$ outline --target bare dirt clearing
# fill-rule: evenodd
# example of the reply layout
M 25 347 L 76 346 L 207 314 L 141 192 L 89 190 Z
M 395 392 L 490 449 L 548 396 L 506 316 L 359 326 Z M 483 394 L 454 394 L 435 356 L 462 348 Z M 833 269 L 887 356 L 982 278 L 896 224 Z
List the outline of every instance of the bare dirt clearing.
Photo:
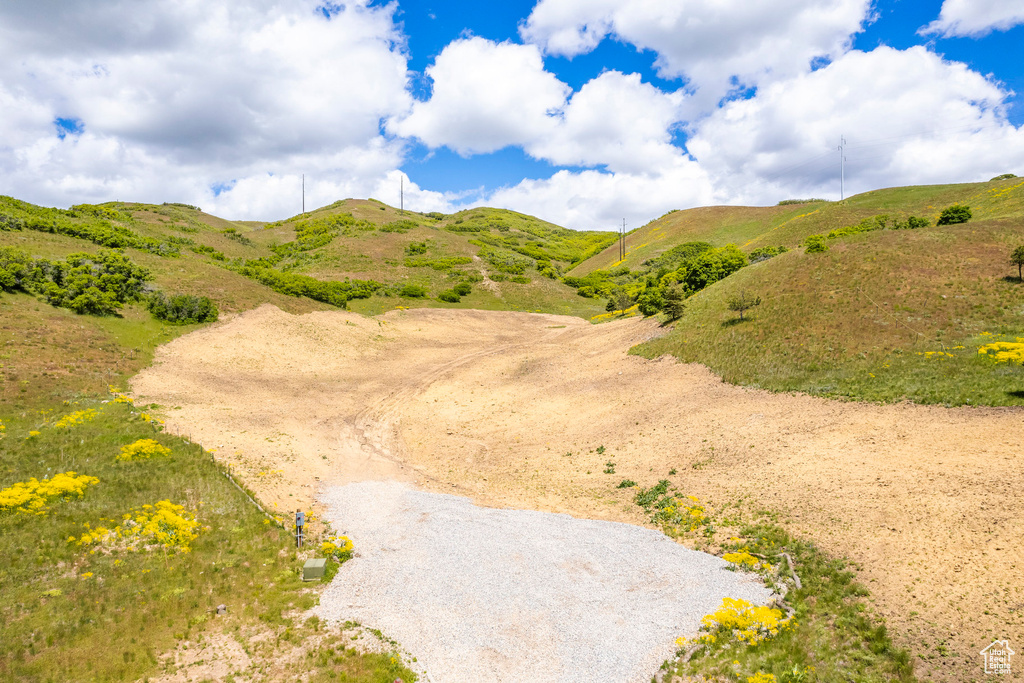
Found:
M 629 490 L 614 489 L 626 477 L 646 486 L 668 477 L 683 491 L 717 504 L 738 500 L 780 511 L 789 528 L 854 561 L 901 645 L 913 650 L 921 678 L 955 681 L 983 678 L 979 650 L 997 637 L 1024 643 L 1024 579 L 1019 550 L 1024 528 L 1023 472 L 1019 455 L 1024 439 L 1024 413 L 1014 409 L 949 409 L 908 405 L 880 406 L 830 401 L 801 395 L 778 395 L 726 385 L 704 368 L 664 358 L 653 362 L 625 355 L 630 346 L 660 332 L 653 321 L 627 320 L 596 326 L 576 318 L 499 312 L 430 310 L 396 311 L 376 319 L 334 312 L 294 316 L 267 306 L 173 341 L 158 351 L 156 364 L 136 377 L 132 388 L 140 401 L 159 403 L 170 427 L 217 451 L 268 504 L 283 512 L 310 506 L 319 487 L 369 479 L 399 479 L 431 491 L 464 494 L 480 504 L 569 513 L 579 517 L 643 523 Z M 615 462 L 615 474 L 603 473 L 608 461 Z

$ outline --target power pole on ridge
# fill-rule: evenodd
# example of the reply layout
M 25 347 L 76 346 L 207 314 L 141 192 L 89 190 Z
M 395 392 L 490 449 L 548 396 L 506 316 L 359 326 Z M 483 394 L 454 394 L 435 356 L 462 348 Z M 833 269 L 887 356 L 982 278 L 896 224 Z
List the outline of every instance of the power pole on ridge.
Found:
M 305 212 L 304 193 L 304 174 L 302 174 L 302 213 L 304 216 Z
M 625 218 L 623 218 L 622 225 L 620 232 L 620 250 L 619 248 L 620 255 L 619 260 L 620 262 L 624 261 L 626 253 L 625 240 L 626 231 L 625 226 L 626 223 Z
M 844 136 L 841 136 L 841 142 L 838 148 L 840 153 L 841 169 L 841 202 L 845 197 L 844 183 L 845 169 L 845 146 L 846 142 Z

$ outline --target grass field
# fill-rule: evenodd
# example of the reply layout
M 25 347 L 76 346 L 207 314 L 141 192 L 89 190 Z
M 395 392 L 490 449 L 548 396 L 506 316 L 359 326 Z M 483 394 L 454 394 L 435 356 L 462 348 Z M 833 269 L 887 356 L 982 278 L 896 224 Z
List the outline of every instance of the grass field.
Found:
M 161 656 L 178 645 L 217 636 L 227 637 L 258 626 L 277 642 L 298 642 L 319 627 L 298 617 L 318 599 L 299 579 L 303 555 L 292 548 L 291 534 L 274 522 L 226 479 L 222 470 L 202 448 L 160 432 L 142 411 L 128 404 L 84 399 L 65 405 L 5 414 L 0 479 L 4 486 L 70 471 L 99 479 L 78 498 L 50 500 L 46 515 L 0 510 L 0 618 L 4 623 L 4 638 L 0 640 L 0 681 L 134 680 L 174 670 L 173 663 Z M 153 540 L 149 550 L 118 548 L 109 543 L 79 544 L 73 540 L 98 527 L 114 528 L 126 515 L 163 500 L 183 506 L 201 525 L 188 553 L 168 550 Z M 292 673 L 309 673 L 309 680 L 327 680 L 345 672 L 346 680 L 373 681 L 414 680 L 414 675 L 389 655 L 361 655 L 347 649 L 341 635 L 328 636 L 320 647 L 332 655 L 326 659 L 310 658 Z M 117 460 L 121 448 L 140 439 L 154 439 L 170 450 L 170 455 L 137 462 Z M 68 428 L 57 426 L 62 415 L 94 410 L 94 416 Z M 227 615 L 214 615 L 217 605 L 227 605 Z
M 951 405 L 1024 405 L 1024 379 L 1018 365 L 994 362 L 978 350 L 986 344 L 1024 337 L 1023 286 L 1008 258 L 1024 241 L 1024 179 L 1013 178 L 986 183 L 884 189 L 859 195 L 842 202 L 819 202 L 763 208 L 721 207 L 674 212 L 629 235 L 625 266 L 644 274 L 644 262 L 683 242 L 704 241 L 720 246 L 728 239 L 748 253 L 761 246 L 786 246 L 789 252 L 744 268 L 686 299 L 686 312 L 666 336 L 642 345 L 633 351 L 648 358 L 668 353 L 685 361 L 703 363 L 730 382 L 780 391 L 799 391 L 840 398 L 886 402 L 904 400 Z M 876 230 L 829 238 L 829 232 L 882 216 L 901 221 L 912 215 L 927 218 L 932 226 L 913 230 Z M 941 210 L 955 203 L 970 205 L 974 217 L 965 224 L 935 226 Z M 570 271 L 579 274 L 615 265 L 615 246 Z M 742 293 L 763 301 L 742 319 L 729 308 L 729 301 Z M 823 253 L 804 253 L 803 240 L 822 234 L 829 249 Z
M 1024 215 L 1024 179 L 1013 178 L 985 183 L 889 188 L 859 194 L 840 202 L 817 202 L 769 207 L 704 207 L 671 212 L 629 233 L 626 240 L 627 254 L 621 264 L 618 259 L 618 247 L 613 245 L 573 269 L 571 275 L 583 275 L 597 269 L 610 269 L 622 264 L 634 270 L 642 266 L 644 261 L 655 257 L 676 245 L 691 241 L 707 241 L 718 247 L 732 242 L 748 253 L 758 247 L 780 245 L 795 249 L 808 235 L 828 232 L 880 214 L 923 216 L 934 225 L 942 209 L 955 203 L 964 203 L 972 208 L 975 220 L 998 218 L 1019 218 Z

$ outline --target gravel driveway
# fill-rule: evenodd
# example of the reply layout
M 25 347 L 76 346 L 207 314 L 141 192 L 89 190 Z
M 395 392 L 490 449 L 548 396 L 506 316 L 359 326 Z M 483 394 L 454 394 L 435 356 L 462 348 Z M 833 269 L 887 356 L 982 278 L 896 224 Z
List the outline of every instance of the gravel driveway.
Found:
M 317 613 L 328 620 L 352 620 L 382 631 L 418 659 L 416 664 L 432 683 L 547 682 L 647 682 L 673 650 L 679 635 L 693 636 L 702 617 L 718 608 L 725 596 L 764 604 L 771 593 L 751 576 L 727 570 L 725 560 L 682 547 L 659 532 L 622 523 L 576 519 L 566 515 L 520 510 L 482 508 L 461 497 L 417 491 L 397 482 L 363 482 L 329 489 L 322 498 L 328 506 L 327 520 L 354 541 L 356 556 L 342 567 L 321 598 Z

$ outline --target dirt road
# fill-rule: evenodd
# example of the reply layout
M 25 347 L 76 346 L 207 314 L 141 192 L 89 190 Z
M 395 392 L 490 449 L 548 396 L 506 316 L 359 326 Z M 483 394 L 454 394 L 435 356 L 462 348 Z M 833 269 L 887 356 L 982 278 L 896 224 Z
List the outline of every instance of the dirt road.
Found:
M 954 681 L 983 679 L 979 651 L 996 637 L 1024 645 L 1024 574 L 1020 552 L 1024 528 L 1023 414 L 1016 410 L 843 403 L 797 395 L 780 395 L 726 385 L 702 366 L 627 356 L 629 347 L 660 332 L 654 321 L 625 320 L 595 327 L 579 319 L 546 315 L 436 310 L 394 311 L 376 320 L 339 312 L 293 316 L 268 305 L 162 346 L 155 365 L 138 375 L 132 386 L 140 401 L 159 403 L 170 427 L 213 449 L 271 506 L 283 511 L 312 505 L 318 486 L 370 479 L 400 479 L 430 490 L 464 494 L 480 504 L 565 512 L 582 517 L 642 523 L 628 491 L 614 488 L 625 477 L 646 486 L 668 477 L 684 491 L 716 504 L 740 499 L 779 511 L 788 528 L 853 561 L 900 644 L 913 650 L 921 678 Z M 603 473 L 611 461 L 616 474 Z

